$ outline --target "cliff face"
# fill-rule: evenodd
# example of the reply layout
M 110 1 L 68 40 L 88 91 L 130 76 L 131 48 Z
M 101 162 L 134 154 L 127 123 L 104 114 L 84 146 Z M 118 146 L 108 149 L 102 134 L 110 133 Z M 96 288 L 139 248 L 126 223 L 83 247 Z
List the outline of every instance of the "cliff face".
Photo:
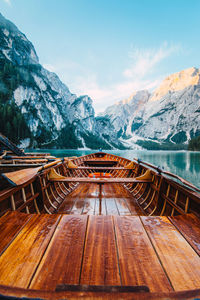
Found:
M 171 75 L 165 79 L 152 95 L 146 90 L 136 92 L 128 98 L 107 108 L 105 112 L 96 117 L 90 97 L 86 96 L 77 96 L 71 93 L 67 86 L 61 82 L 57 75 L 47 70 L 40 65 L 38 57 L 32 43 L 18 29 L 14 24 L 7 20 L 0 13 L 0 131 L 14 141 L 25 147 L 89 148 L 95 149 L 128 148 L 138 149 L 140 147 L 148 148 L 150 143 L 159 149 L 166 145 L 173 146 L 187 144 L 191 138 L 200 135 L 200 69 L 192 68 Z
M 92 104 L 92 100 L 87 96 L 78 97 L 70 92 L 67 86 L 61 82 L 57 75 L 47 70 L 41 66 L 35 50 L 32 44 L 23 33 L 21 33 L 15 25 L 0 15 L 0 94 L 0 112 L 6 109 L 6 114 L 4 114 L 4 118 L 8 124 L 1 126 L 0 130 L 5 134 L 11 135 L 10 137 L 24 146 L 49 147 L 56 147 L 77 148 L 86 147 L 93 148 L 97 147 L 109 148 L 113 147 L 111 143 L 106 141 L 96 129 L 97 127 L 94 110 Z M 13 118 L 8 118 L 8 112 L 12 107 Z M 16 121 L 12 121 L 16 113 Z M 16 127 L 21 127 L 18 133 Z M 23 121 L 23 126 L 21 120 L 19 124 L 20 117 Z
M 136 144 L 146 147 L 148 143 L 152 142 L 157 144 L 159 147 L 165 144 L 174 145 L 187 143 L 191 138 L 200 134 L 200 70 L 195 68 L 192 68 L 173 74 L 166 78 L 152 95 L 145 91 L 138 92 L 128 101 L 122 101 L 106 110 L 102 115 L 107 117 L 113 125 L 115 130 L 119 133 L 120 139 L 125 141 L 129 146 L 134 148 Z
M 193 137 L 200 134 L 200 70 L 195 68 L 191 68 L 186 70 L 173 74 L 163 81 L 158 89 L 154 92 L 145 106 L 144 112 L 142 116 L 143 124 L 135 133 L 139 136 L 161 142 L 168 142 L 173 144 L 186 143 Z

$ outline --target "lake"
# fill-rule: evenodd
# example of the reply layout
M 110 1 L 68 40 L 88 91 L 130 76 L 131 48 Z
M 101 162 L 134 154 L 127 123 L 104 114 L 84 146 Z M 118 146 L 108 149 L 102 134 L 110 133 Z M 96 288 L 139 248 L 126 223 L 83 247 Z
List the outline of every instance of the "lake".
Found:
M 134 158 L 138 158 L 144 161 L 151 163 L 156 166 L 158 166 L 163 169 L 171 172 L 187 180 L 200 188 L 200 152 L 182 151 L 162 151 L 140 150 L 106 150 L 106 152 L 127 158 L 131 160 Z M 47 152 L 57 157 L 80 156 L 95 152 L 95 150 L 85 150 L 51 149 L 42 149 L 34 150 L 30 149 L 26 152 Z

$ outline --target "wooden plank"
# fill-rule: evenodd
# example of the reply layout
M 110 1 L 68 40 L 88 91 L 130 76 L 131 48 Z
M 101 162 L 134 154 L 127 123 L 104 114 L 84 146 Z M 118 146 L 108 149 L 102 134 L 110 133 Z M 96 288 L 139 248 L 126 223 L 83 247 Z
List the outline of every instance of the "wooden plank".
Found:
M 2 254 L 2 253 L 17 235 L 26 223 L 31 219 L 32 215 L 28 214 L 25 214 L 17 212 L 9 212 L 0 218 L 0 254 Z
M 89 186 L 86 184 L 84 184 L 80 190 L 80 191 L 77 198 L 71 211 L 70 214 L 82 214 L 85 206 L 86 204 L 86 198 L 89 192 L 90 186 Z
M 134 198 L 135 197 L 130 198 L 132 197 L 127 197 L 129 198 L 126 198 L 127 205 L 131 213 L 131 215 L 135 216 L 144 215 L 144 214 Z
M 85 248 L 80 284 L 95 285 L 121 285 L 118 266 L 117 253 L 113 224 L 112 217 L 110 216 L 90 216 L 89 219 Z
M 106 198 L 106 204 L 107 214 L 110 215 L 119 215 L 119 213 L 116 205 L 115 198 Z
M 173 224 L 175 225 L 185 238 L 195 250 L 198 254 L 200 257 L 200 219 L 195 216 L 196 215 L 190 214 L 186 214 L 188 215 L 180 215 L 172 217 L 168 217 Z
M 116 205 L 118 209 L 119 213 L 119 215 L 131 215 L 130 211 L 127 205 L 126 199 L 124 198 L 115 198 Z
M 87 220 L 87 216 L 78 216 L 64 215 L 61 220 L 58 226 L 46 252 L 31 283 L 30 288 L 35 289 L 40 289 L 54 291 L 57 285 L 62 284 L 79 284 L 80 270 L 81 269 L 82 255 L 84 247 L 84 243 Z
M 99 197 L 96 201 L 95 206 L 95 215 L 107 215 L 106 204 L 106 200 L 105 198 L 99 199 Z
M 98 159 L 94 158 L 96 159 L 89 159 L 84 161 L 84 163 L 85 163 L 92 166 L 102 165 L 107 166 L 113 166 L 118 164 L 118 161 L 114 160 L 108 160 Z
M 167 217 L 141 217 L 143 223 L 154 246 L 157 253 L 168 276 L 174 289 L 178 291 L 190 289 L 190 290 L 194 289 L 199 288 L 200 284 L 200 258 L 183 237 L 170 222 Z
M 134 178 L 124 178 L 118 177 L 114 178 L 99 178 L 81 177 L 65 177 L 64 179 L 60 178 L 50 179 L 50 181 L 59 182 L 73 182 L 90 183 L 151 183 L 152 181 L 153 180 L 143 179 L 138 179 L 138 180 Z
M 34 215 L 31 219 L 21 231 L 12 243 L 0 257 L 0 284 L 13 286 L 18 287 L 27 288 L 30 280 L 41 258 L 44 253 L 57 224 L 59 217 L 58 215 Z
M 110 170 L 127 170 L 127 171 L 131 169 L 124 167 L 102 167 L 98 166 L 100 167 L 91 166 L 87 167 L 89 166 L 78 166 L 78 168 L 76 169 L 81 170 L 101 170 L 105 171 Z
M 70 214 L 78 214 L 78 215 L 82 214 L 85 203 L 85 200 L 81 198 L 75 198 L 73 207 L 72 208 L 70 212 Z
M 61 213 L 70 214 L 73 207 L 78 196 L 82 189 L 85 184 L 81 184 L 77 186 L 76 189 L 66 196 L 64 200 L 61 205 L 60 204 L 58 211 L 56 212 Z
M 86 198 L 84 204 L 84 208 L 82 214 L 93 215 L 94 215 L 95 211 L 96 201 L 100 201 L 99 200 L 98 198 Z
M 144 286 L 108 286 L 102 285 L 104 286 L 94 285 L 68 285 L 65 284 L 57 286 L 56 291 L 64 291 L 89 292 L 94 292 L 96 297 L 96 293 L 105 293 L 103 292 L 112 293 L 121 293 L 119 292 L 128 293 L 138 293 L 138 292 L 142 293 L 149 292 L 149 291 L 148 287 Z
M 147 285 L 151 292 L 167 292 L 173 290 L 155 252 L 149 239 L 139 218 L 140 217 L 130 216 L 123 217 L 119 216 L 114 216 L 114 222 L 115 226 L 117 243 L 118 247 L 119 263 L 121 275 L 122 285 Z

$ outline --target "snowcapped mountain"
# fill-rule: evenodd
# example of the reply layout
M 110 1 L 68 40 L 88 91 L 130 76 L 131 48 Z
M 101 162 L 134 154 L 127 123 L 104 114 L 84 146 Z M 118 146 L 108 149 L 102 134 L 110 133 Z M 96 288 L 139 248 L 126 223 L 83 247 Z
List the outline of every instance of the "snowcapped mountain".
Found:
M 189 69 L 173 74 L 166 78 L 150 97 L 148 103 L 146 104 L 144 112 L 142 116 L 143 120 L 143 125 L 134 133 L 140 136 L 161 142 L 169 142 L 175 144 L 187 143 L 191 138 L 200 134 L 200 70 L 196 68 L 189 68 Z
M 139 115 L 143 110 L 144 106 L 147 102 L 150 96 L 149 92 L 145 90 L 142 90 L 137 92 L 133 94 L 127 99 L 121 101 L 107 108 L 104 113 L 99 114 L 99 116 L 103 117 L 104 116 L 108 118 L 118 135 L 118 138 L 122 137 L 126 139 L 132 136 L 133 128 L 133 123 L 137 118 L 139 123 Z
M 139 147 L 160 149 L 174 146 L 183 147 L 193 137 L 200 135 L 200 70 L 196 68 L 191 68 L 168 76 L 152 94 L 145 90 L 136 92 L 128 98 L 109 107 L 102 113 L 96 117 L 93 107 L 91 98 L 87 96 L 78 97 L 70 92 L 67 86 L 61 82 L 57 75 L 47 70 L 40 65 L 38 57 L 33 45 L 18 29 L 14 24 L 7 20 L 0 13 L 0 131 L 16 142 L 28 147 L 89 148 L 96 149 L 101 148 L 105 149 L 118 148 L 131 148 L 135 149 Z
M 162 148 L 166 146 L 180 145 L 185 144 L 192 138 L 200 134 L 200 70 L 196 68 L 190 68 L 188 69 L 168 76 L 154 92 L 153 94 L 148 93 L 148 91 L 141 91 L 136 93 L 128 100 L 122 101 L 108 108 L 100 115 L 109 119 L 114 128 L 118 133 L 120 140 L 126 142 L 129 146 L 134 148 L 136 144 L 148 148 Z
M 48 147 L 82 148 L 85 147 L 92 148 L 101 147 L 106 149 L 113 148 L 112 141 L 107 141 L 98 131 L 92 101 L 88 96 L 82 96 L 78 97 L 70 92 L 67 86 L 62 83 L 56 74 L 48 71 L 39 64 L 39 60 L 35 50 L 31 42 L 18 29 L 14 24 L 7 20 L 0 14 L 0 115 L 5 121 L 0 126 L 0 130 L 11 138 L 25 146 Z M 12 110 L 12 117 L 9 115 Z M 116 141 L 118 147 L 119 143 Z

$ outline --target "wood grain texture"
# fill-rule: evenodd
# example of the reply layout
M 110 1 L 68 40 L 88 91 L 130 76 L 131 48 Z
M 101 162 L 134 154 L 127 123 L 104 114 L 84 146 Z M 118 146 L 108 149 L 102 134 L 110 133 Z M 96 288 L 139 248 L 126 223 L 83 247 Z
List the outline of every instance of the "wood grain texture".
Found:
M 167 217 L 141 217 L 143 223 L 155 248 L 155 249 L 168 276 L 175 291 L 183 291 L 183 290 L 199 288 L 200 284 L 200 258 L 183 237 L 170 222 Z
M 89 218 L 87 234 L 86 239 L 81 278 L 80 284 L 95 285 L 121 285 L 118 265 L 117 252 L 112 218 L 112 216 L 90 216 Z
M 34 215 L 31 219 L 24 227 L 20 232 L 12 243 L 0 257 L 0 284 L 8 285 L 13 286 L 27 288 L 30 280 L 48 244 L 57 224 L 59 217 L 58 215 Z
M 84 245 L 85 233 L 87 221 L 87 216 L 70 216 L 65 215 L 62 218 L 57 228 L 53 237 L 36 273 L 32 282 L 31 283 L 30 288 L 37 289 L 49 290 L 51 291 L 55 290 L 57 285 L 62 284 L 78 284 L 80 275 L 82 256 Z
M 190 300 L 199 299 L 200 289 L 193 290 L 189 291 L 180 292 L 158 293 L 140 293 L 142 292 L 136 293 L 128 293 L 122 292 L 124 293 L 115 292 L 109 293 L 111 292 L 85 292 L 61 291 L 57 292 L 33 290 L 27 289 L 9 287 L 1 286 L 0 284 L 0 294 L 4 296 L 11 297 L 16 297 L 20 298 L 24 297 L 23 299 L 29 298 L 46 299 L 52 300 L 71 299 L 94 299 L 92 300 L 99 299 L 104 299 L 108 300 L 112 299 L 141 300 L 167 300 L 171 299 L 172 300 L 176 299 L 185 300 Z M 8 297 L 4 299 L 9 299 Z
M 188 215 L 180 215 L 172 217 L 169 217 L 170 221 L 175 225 L 185 238 L 195 250 L 198 254 L 200 257 L 200 219 L 195 216 L 196 215 L 190 214 L 186 214 Z
M 108 198 L 110 199 L 106 199 L 106 203 L 107 215 L 119 215 L 119 212 L 116 205 L 115 198 Z
M 122 217 L 114 216 L 114 221 L 116 232 L 116 236 L 118 249 L 119 261 L 121 275 L 122 285 L 147 285 L 151 292 L 156 292 L 160 291 L 165 292 L 171 291 L 172 289 L 163 269 L 156 255 L 147 235 L 139 218 L 134 216 L 130 216 Z
M 134 178 L 122 178 L 118 177 L 108 178 L 99 178 L 81 177 L 66 177 L 63 179 L 50 179 L 50 181 L 57 182 L 73 182 L 90 183 L 151 183 L 152 180 L 146 179 L 138 179 L 138 180 Z
M 98 184 L 94 183 L 89 184 L 87 183 L 80 183 L 77 187 L 73 192 L 66 196 L 63 202 L 58 209 L 58 213 L 72 214 L 105 215 L 139 215 L 142 213 L 135 200 L 131 198 L 129 193 L 122 185 L 118 184 L 107 184 L 103 185 L 102 190 L 102 199 L 99 199 L 99 188 Z
M 115 202 L 120 215 L 131 215 L 131 213 L 127 205 L 126 198 L 115 198 Z
M 0 218 L 0 256 L 2 253 L 17 235 L 26 223 L 31 219 L 32 215 L 25 214 L 16 212 L 9 212 Z

